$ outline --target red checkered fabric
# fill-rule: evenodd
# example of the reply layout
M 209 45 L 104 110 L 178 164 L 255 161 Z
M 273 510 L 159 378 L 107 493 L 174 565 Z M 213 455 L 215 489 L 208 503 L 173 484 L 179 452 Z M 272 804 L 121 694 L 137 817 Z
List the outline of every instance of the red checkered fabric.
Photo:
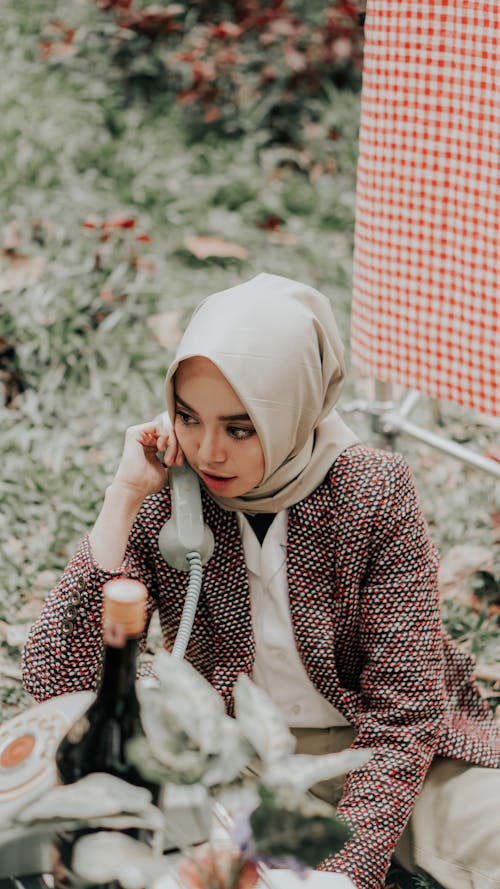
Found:
M 500 414 L 498 383 L 500 379 L 499 292 L 500 226 L 500 3 L 496 0 L 374 0 L 368 3 L 358 175 L 352 337 L 353 362 L 361 373 L 384 381 L 393 382 L 494 415 Z

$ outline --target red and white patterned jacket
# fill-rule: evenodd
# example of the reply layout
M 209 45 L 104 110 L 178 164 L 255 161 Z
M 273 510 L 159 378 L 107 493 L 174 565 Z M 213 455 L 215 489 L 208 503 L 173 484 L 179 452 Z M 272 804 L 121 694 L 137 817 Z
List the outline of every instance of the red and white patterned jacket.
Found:
M 420 510 L 409 466 L 401 456 L 358 445 L 346 450 L 337 460 L 321 485 L 308 497 L 288 510 L 287 570 L 291 615 L 297 647 L 308 675 L 319 691 L 359 730 L 353 746 L 374 748 L 373 760 L 347 777 L 339 812 L 356 825 L 357 835 L 339 854 L 321 864 L 323 869 L 346 873 L 359 889 L 375 889 L 382 886 L 394 846 L 404 827 L 433 755 L 448 756 L 491 767 L 500 767 L 500 734 L 490 711 L 474 686 L 470 655 L 456 648 L 442 628 L 437 593 L 437 556 Z M 37 700 L 94 686 L 101 659 L 101 585 L 113 575 L 96 566 L 86 539 L 68 566 L 33 627 L 24 652 L 24 683 Z M 248 581 L 236 515 L 222 510 L 204 493 L 204 512 L 215 538 L 215 553 L 204 569 L 202 592 L 187 657 L 225 699 L 231 713 L 233 687 L 239 673 L 252 671 L 254 651 Z M 187 574 L 167 567 L 157 548 L 159 530 L 170 515 L 170 495 L 167 489 L 146 499 L 132 531 L 123 570 L 148 585 L 150 611 L 158 609 L 166 646 L 172 647 L 187 588 Z

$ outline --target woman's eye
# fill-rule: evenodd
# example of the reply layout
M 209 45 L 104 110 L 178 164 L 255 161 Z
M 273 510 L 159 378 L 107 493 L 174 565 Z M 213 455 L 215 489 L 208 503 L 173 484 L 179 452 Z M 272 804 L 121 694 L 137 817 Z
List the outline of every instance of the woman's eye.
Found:
M 256 433 L 254 429 L 242 427 L 236 427 L 232 426 L 228 428 L 228 432 L 231 437 L 237 440 L 245 440 L 249 438 Z
M 180 419 L 183 425 L 190 425 L 196 422 L 194 418 L 188 414 L 182 411 L 178 410 L 177 409 L 176 414 Z

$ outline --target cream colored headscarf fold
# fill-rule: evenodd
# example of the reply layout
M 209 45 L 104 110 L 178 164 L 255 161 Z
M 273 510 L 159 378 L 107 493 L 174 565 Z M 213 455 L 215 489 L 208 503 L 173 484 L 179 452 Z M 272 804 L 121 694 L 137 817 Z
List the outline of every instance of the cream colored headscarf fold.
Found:
M 265 456 L 265 472 L 262 483 L 240 498 L 225 498 L 209 493 L 222 508 L 250 512 L 276 512 L 305 498 L 321 483 L 330 467 L 342 451 L 359 440 L 334 411 L 344 375 L 343 348 L 329 303 L 325 297 L 313 288 L 280 276 L 261 274 L 249 281 L 207 297 L 197 308 L 178 347 L 175 358 L 168 371 L 166 385 L 168 410 L 172 420 L 175 413 L 174 376 L 179 363 L 188 357 L 203 356 L 212 361 L 226 378 L 245 407 L 256 429 Z

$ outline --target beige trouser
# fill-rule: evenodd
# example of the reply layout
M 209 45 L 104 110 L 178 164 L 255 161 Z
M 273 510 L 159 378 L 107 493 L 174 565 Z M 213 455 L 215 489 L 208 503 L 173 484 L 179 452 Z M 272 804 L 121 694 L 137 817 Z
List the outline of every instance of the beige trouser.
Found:
M 460 761 L 436 758 L 429 770 L 421 792 L 417 799 L 412 816 L 395 850 L 395 857 L 410 871 L 420 868 L 430 874 L 446 889 L 500 889 L 500 771 L 470 765 Z M 321 754 L 339 751 L 350 745 L 356 731 L 350 727 L 327 729 L 292 729 L 297 739 L 297 753 Z M 342 778 L 316 784 L 312 789 L 315 794 L 336 806 L 342 792 Z

